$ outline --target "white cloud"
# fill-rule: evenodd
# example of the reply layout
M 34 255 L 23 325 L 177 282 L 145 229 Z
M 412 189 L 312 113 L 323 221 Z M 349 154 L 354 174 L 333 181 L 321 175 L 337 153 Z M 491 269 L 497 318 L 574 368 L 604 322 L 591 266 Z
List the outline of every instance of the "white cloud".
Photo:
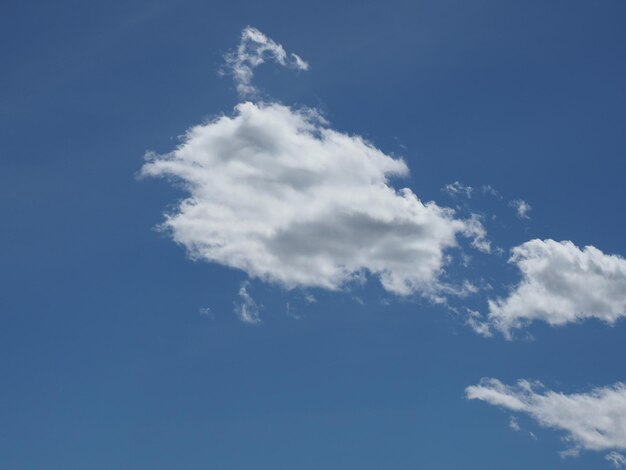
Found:
M 458 181 L 454 181 L 453 183 L 446 184 L 441 190 L 445 192 L 451 196 L 456 197 L 454 196 L 462 195 L 468 198 L 471 198 L 473 190 L 472 186 L 464 185 Z
M 515 208 L 517 215 L 520 219 L 528 219 L 530 218 L 528 214 L 532 208 L 527 202 L 522 199 L 515 199 L 509 203 L 510 206 Z
M 299 320 L 303 319 L 305 317 L 300 313 L 299 313 L 297 309 L 289 302 L 286 303 L 285 311 L 287 315 L 288 316 L 294 319 Z
M 239 296 L 239 302 L 235 304 L 235 312 L 239 319 L 245 323 L 252 324 L 257 324 L 261 322 L 259 307 L 249 293 L 247 289 L 249 285 L 246 281 L 240 287 L 238 294 Z
M 540 240 L 534 239 L 514 248 L 509 262 L 516 265 L 522 273 L 522 279 L 507 297 L 488 301 L 489 308 L 488 323 L 509 337 L 512 329 L 523 327 L 535 320 L 544 321 L 554 326 L 595 318 L 612 325 L 620 318 L 626 316 L 626 260 L 616 255 L 607 255 L 591 245 L 581 249 L 569 241 Z M 474 314 L 472 321 L 477 322 L 478 318 Z
M 491 243 L 488 239 L 486 230 L 481 221 L 481 217 L 477 214 L 471 214 L 470 218 L 465 220 L 464 234 L 467 236 L 472 238 L 471 245 L 476 249 L 484 253 L 491 253 Z
M 396 190 L 389 183 L 389 177 L 407 176 L 408 169 L 404 161 L 388 156 L 358 136 L 347 135 L 329 128 L 315 111 L 294 109 L 276 104 L 256 104 L 248 102 L 237 105 L 234 117 L 225 116 L 190 129 L 177 149 L 166 155 L 149 155 L 141 174 L 151 176 L 172 177 L 183 184 L 189 195 L 166 219 L 163 225 L 177 242 L 186 248 L 191 257 L 240 269 L 252 276 L 277 283 L 287 288 L 314 287 L 336 290 L 355 280 L 362 280 L 365 272 L 377 276 L 386 290 L 399 295 L 418 293 L 434 296 L 441 287 L 438 278 L 445 266 L 444 250 L 457 245 L 457 235 L 470 237 L 474 246 L 487 252 L 489 248 L 484 229 L 476 216 L 466 220 L 455 218 L 454 211 L 431 202 L 424 203 L 409 189 Z
M 618 469 L 626 467 L 626 457 L 622 454 L 615 451 L 612 451 L 605 456 L 605 459 L 610 462 L 613 466 L 614 468 Z
M 480 312 L 471 309 L 467 309 L 468 316 L 467 314 L 466 324 L 473 330 L 478 334 L 484 337 L 491 337 L 493 333 L 492 332 L 489 324 L 483 320 L 483 318 Z
M 520 426 L 517 418 L 511 415 L 509 423 L 509 427 L 513 430 L 517 432 L 519 432 L 521 431 L 521 427 Z
M 251 84 L 255 68 L 264 63 L 267 58 L 283 66 L 301 70 L 308 70 L 309 64 L 296 54 L 287 54 L 282 45 L 278 44 L 255 28 L 248 26 L 242 30 L 240 42 L 236 50 L 229 52 L 225 57 L 227 72 L 232 75 L 235 81 L 238 93 L 242 96 L 254 96 L 258 90 Z
M 626 385 L 619 383 L 612 386 L 596 388 L 587 393 L 566 394 L 544 389 L 540 383 L 521 380 L 514 386 L 508 386 L 496 379 L 482 379 L 479 385 L 470 386 L 466 388 L 467 399 L 477 399 L 511 411 L 525 413 L 532 417 L 540 426 L 562 430 L 566 433 L 565 440 L 572 446 L 564 452 L 564 456 L 575 456 L 580 449 L 599 451 L 615 449 L 626 449 Z

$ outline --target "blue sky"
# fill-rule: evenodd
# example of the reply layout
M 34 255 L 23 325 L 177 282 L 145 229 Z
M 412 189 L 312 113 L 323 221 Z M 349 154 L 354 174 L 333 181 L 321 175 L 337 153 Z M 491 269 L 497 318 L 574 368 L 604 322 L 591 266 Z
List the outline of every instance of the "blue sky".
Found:
M 618 468 L 626 463 L 625 324 L 626 278 L 623 210 L 626 136 L 626 5 L 622 2 L 285 2 L 187 2 L 7 2 L 0 17 L 0 204 L 5 221 L 1 224 L 0 353 L 0 467 L 10 469 L 50 468 L 193 469 Z M 254 93 L 239 94 L 232 73 L 247 62 L 232 63 L 243 30 L 250 24 L 287 51 L 281 66 L 273 48 L 253 71 Z M 514 200 L 531 206 L 526 219 L 516 212 Z M 179 204 L 189 197 L 201 211 L 186 211 Z M 176 223 L 161 231 L 167 213 Z M 307 71 L 290 54 L 309 63 Z

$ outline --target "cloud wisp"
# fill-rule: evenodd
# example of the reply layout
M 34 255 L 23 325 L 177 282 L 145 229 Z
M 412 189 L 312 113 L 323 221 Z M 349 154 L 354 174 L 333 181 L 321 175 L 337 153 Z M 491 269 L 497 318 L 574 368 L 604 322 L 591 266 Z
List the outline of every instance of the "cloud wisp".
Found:
M 626 450 L 626 384 L 620 383 L 610 386 L 596 388 L 587 393 L 565 394 L 546 389 L 539 383 L 520 379 L 515 386 L 508 386 L 496 379 L 490 378 L 481 380 L 480 384 L 467 387 L 465 391 L 468 399 L 476 399 L 513 412 L 524 413 L 533 418 L 540 426 L 561 430 L 565 432 L 564 440 L 570 444 L 570 448 L 560 454 L 563 456 L 576 456 L 580 450 L 605 451 Z M 615 461 L 619 462 L 619 457 L 614 452 Z
M 307 71 L 310 65 L 295 53 L 287 54 L 282 45 L 277 43 L 255 28 L 249 26 L 243 29 L 238 47 L 225 55 L 226 66 L 223 72 L 232 75 L 238 92 L 241 97 L 252 97 L 257 94 L 257 90 L 252 84 L 255 68 L 263 64 L 267 60 L 271 60 L 282 66 L 299 70 Z
M 455 197 L 459 195 L 462 195 L 469 199 L 471 199 L 474 188 L 471 186 L 462 184 L 458 181 L 454 181 L 453 183 L 446 184 L 441 190 L 445 192 L 450 196 Z
M 614 468 L 619 469 L 626 467 L 626 456 L 616 451 L 612 451 L 605 456 L 606 460 L 611 463 Z
M 239 296 L 239 301 L 235 303 L 235 313 L 242 322 L 252 325 L 261 323 L 260 309 L 259 306 L 248 291 L 249 283 L 244 281 L 240 287 L 238 294 Z
M 581 249 L 569 241 L 558 242 L 550 239 L 544 240 L 535 239 L 513 248 L 509 262 L 515 264 L 521 272 L 523 278 L 507 297 L 488 301 L 488 316 L 487 323 L 480 323 L 475 312 L 471 312 L 471 325 L 480 334 L 488 334 L 490 325 L 510 338 L 512 330 L 524 327 L 534 321 L 543 321 L 553 326 L 559 326 L 594 318 L 611 325 L 626 315 L 626 260 L 619 256 L 606 254 L 591 245 Z
M 528 214 L 532 208 L 527 202 L 522 199 L 515 199 L 508 204 L 515 209 L 518 218 L 523 219 L 529 219 L 530 217 Z

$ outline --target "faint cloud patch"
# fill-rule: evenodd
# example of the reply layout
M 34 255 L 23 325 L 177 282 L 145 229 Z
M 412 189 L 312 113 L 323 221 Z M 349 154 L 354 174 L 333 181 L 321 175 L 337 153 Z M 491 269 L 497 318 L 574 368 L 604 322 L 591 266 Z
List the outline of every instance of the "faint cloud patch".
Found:
M 518 217 L 521 219 L 528 219 L 531 217 L 527 214 L 532 210 L 532 206 L 522 199 L 515 199 L 508 204 L 515 209 Z
M 516 417 L 512 416 L 511 415 L 509 423 L 509 427 L 513 430 L 517 432 L 521 432 L 521 428 L 518 421 Z
M 213 320 L 215 319 L 215 315 L 211 308 L 207 307 L 204 307 L 199 309 L 199 314 L 204 317 L 209 318 L 207 319 Z
M 586 393 L 577 393 L 567 394 L 547 389 L 538 381 L 519 380 L 515 385 L 507 385 L 494 378 L 483 378 L 478 385 L 466 387 L 466 398 L 476 399 L 513 412 L 524 413 L 531 417 L 541 426 L 565 431 L 564 440 L 570 447 L 559 453 L 561 457 L 576 457 L 582 450 L 601 451 L 611 451 L 612 459 L 621 465 L 620 456 L 615 450 L 626 449 L 626 385 L 622 383 L 595 388 Z M 510 428 L 520 427 L 516 421 L 511 421 Z
M 276 283 L 286 288 L 319 288 L 337 290 L 363 283 L 370 277 L 377 278 L 386 291 L 402 296 L 421 294 L 428 299 L 440 296 L 440 278 L 445 274 L 447 250 L 458 247 L 461 236 L 479 251 L 489 252 L 491 247 L 480 216 L 473 214 L 467 219 L 456 218 L 455 210 L 420 200 L 410 188 L 395 189 L 389 179 L 409 175 L 405 161 L 385 154 L 359 136 L 340 133 L 320 121 L 318 112 L 310 109 L 297 110 L 282 105 L 246 102 L 238 105 L 232 117 L 225 116 L 188 130 L 182 142 L 173 152 L 161 155 L 149 154 L 141 174 L 177 181 L 190 194 L 166 214 L 163 228 L 195 259 L 218 263 L 245 271 L 250 277 Z
M 238 294 L 240 300 L 235 303 L 235 313 L 242 322 L 249 324 L 257 324 L 261 323 L 260 312 L 260 307 L 251 296 L 248 291 L 249 283 L 247 281 L 241 284 Z
M 482 194 L 485 195 L 492 196 L 498 199 L 502 199 L 502 197 L 498 190 L 497 190 L 491 185 L 482 185 L 481 190 Z

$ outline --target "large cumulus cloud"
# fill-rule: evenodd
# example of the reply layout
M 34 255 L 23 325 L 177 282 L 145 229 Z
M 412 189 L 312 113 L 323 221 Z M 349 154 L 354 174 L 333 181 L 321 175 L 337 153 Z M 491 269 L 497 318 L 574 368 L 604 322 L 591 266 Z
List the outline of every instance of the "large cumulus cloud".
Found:
M 439 290 L 438 278 L 445 264 L 444 250 L 457 244 L 458 235 L 468 236 L 479 250 L 489 251 L 483 227 L 476 218 L 461 220 L 453 212 L 432 202 L 424 203 L 409 189 L 396 190 L 390 185 L 389 178 L 406 176 L 409 170 L 403 160 L 388 156 L 361 138 L 335 131 L 314 111 L 292 109 L 283 105 L 246 102 L 237 106 L 234 114 L 189 129 L 179 147 L 166 155 L 151 154 L 142 169 L 142 175 L 170 177 L 182 182 L 190 195 L 167 215 L 164 224 L 176 242 L 184 246 L 192 257 L 240 269 L 252 276 L 288 287 L 317 287 L 335 290 L 367 273 L 377 276 L 387 291 L 401 295 L 417 292 L 434 296 Z

